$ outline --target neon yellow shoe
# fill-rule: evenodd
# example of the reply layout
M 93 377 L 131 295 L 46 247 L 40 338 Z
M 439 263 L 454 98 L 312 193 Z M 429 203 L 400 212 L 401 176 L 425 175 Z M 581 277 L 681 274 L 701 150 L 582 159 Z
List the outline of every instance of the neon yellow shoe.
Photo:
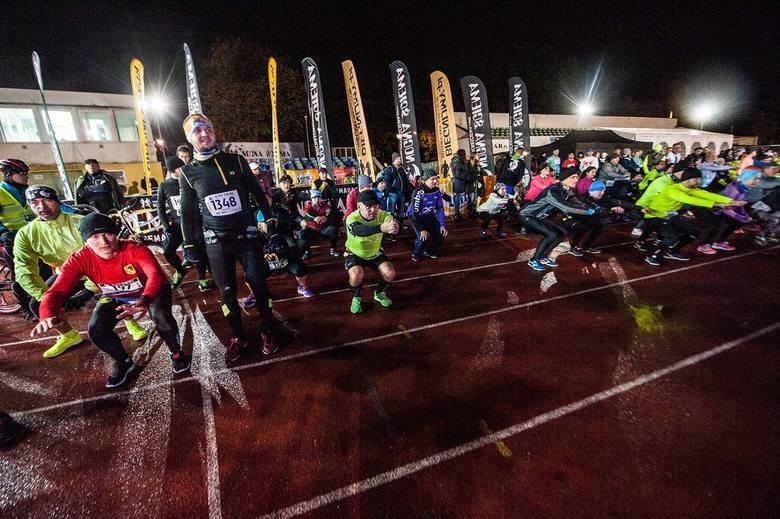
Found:
M 356 314 L 358 314 L 362 312 L 362 305 L 361 298 L 359 297 L 353 297 L 351 303 L 350 309 L 351 313 Z
M 384 292 L 374 292 L 374 300 L 380 303 L 382 307 L 388 308 L 393 305 L 393 301 L 386 296 Z
M 148 335 L 148 331 L 134 320 L 132 319 L 128 319 L 124 321 L 124 322 L 128 332 L 131 336 L 134 341 L 141 341 L 147 338 Z
M 53 346 L 43 353 L 43 358 L 53 358 L 63 353 L 70 348 L 84 342 L 84 339 L 76 330 L 72 329 L 70 331 L 60 336 Z
M 173 275 L 171 279 L 171 285 L 172 289 L 176 289 L 180 286 L 184 279 L 184 274 L 180 272 L 176 271 Z

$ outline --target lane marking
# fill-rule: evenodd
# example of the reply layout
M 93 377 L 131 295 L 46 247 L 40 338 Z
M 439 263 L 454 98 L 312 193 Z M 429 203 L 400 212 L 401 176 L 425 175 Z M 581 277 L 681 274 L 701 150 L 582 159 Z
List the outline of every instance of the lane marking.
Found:
M 723 257 L 697 264 L 690 265 L 609 284 L 536 300 L 488 311 L 411 328 L 404 331 L 392 332 L 382 335 L 355 340 L 339 344 L 277 357 L 230 368 L 226 368 L 215 371 L 215 376 L 227 372 L 235 372 L 298 359 L 320 354 L 344 348 L 373 342 L 409 333 L 414 333 L 457 323 L 490 316 L 560 300 L 609 289 L 617 286 L 659 278 L 699 268 L 712 266 L 712 264 L 729 261 L 752 255 L 758 254 L 763 251 L 751 251 L 745 253 Z M 6 411 L 15 416 L 23 417 L 27 415 L 65 408 L 86 403 L 123 397 L 134 393 L 199 380 L 196 376 L 178 378 L 168 383 L 159 383 L 123 391 L 119 391 L 51 405 L 23 411 L 14 412 Z
M 410 340 L 412 339 L 412 335 L 409 333 L 408 333 L 406 328 L 403 324 L 399 324 L 398 327 L 402 332 L 405 332 L 403 334 L 405 338 Z
M 780 321 L 745 336 L 720 345 L 629 381 L 552 410 L 506 428 L 452 448 L 395 468 L 307 500 L 262 516 L 266 518 L 286 518 L 301 515 L 363 493 L 374 488 L 402 479 L 428 468 L 436 466 L 474 451 L 561 418 L 644 385 L 725 352 L 780 328 Z
M 513 455 L 509 447 L 502 441 L 500 440 L 493 443 L 498 452 L 505 458 L 509 458 Z M 485 435 L 490 435 L 494 434 L 494 433 L 487 424 L 485 420 L 480 420 L 479 424 L 481 429 Z

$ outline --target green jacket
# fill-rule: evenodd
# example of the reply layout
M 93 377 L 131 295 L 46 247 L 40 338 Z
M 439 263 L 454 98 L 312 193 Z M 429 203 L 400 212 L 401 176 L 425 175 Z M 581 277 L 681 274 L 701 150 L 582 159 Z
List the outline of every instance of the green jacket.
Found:
M 688 205 L 701 207 L 712 208 L 715 203 L 727 203 L 731 201 L 730 198 L 701 189 L 697 188 L 687 188 L 681 183 L 675 183 L 668 186 L 650 201 L 645 207 L 648 211 L 644 218 L 666 218 L 668 213 L 679 211 L 683 206 Z
M 13 231 L 17 231 L 23 227 L 26 223 L 34 218 L 34 214 L 24 201 L 24 195 L 18 193 L 14 187 L 4 182 L 0 183 L 0 232 L 8 230 Z M 22 197 L 22 202 L 17 198 L 17 194 Z
M 61 213 L 55 220 L 47 221 L 36 219 L 18 231 L 14 244 L 14 260 L 16 280 L 32 297 L 39 301 L 48 288 L 45 280 L 39 275 L 39 260 L 55 268 L 59 268 L 72 254 L 82 248 L 84 244 L 78 228 L 81 215 Z M 95 285 L 86 284 L 93 292 L 97 292 Z

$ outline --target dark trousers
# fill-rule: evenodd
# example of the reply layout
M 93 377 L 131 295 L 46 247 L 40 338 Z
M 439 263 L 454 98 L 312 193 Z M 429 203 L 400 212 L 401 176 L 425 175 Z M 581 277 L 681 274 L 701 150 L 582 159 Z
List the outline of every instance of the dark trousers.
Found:
M 560 224 L 546 219 L 541 219 L 533 217 L 521 217 L 522 223 L 527 230 L 542 235 L 542 239 L 538 244 L 532 259 L 537 260 L 548 257 L 553 248 L 560 243 L 567 234 L 567 229 Z
M 491 220 L 495 221 L 497 225 L 496 232 L 501 231 L 505 223 L 507 218 L 506 214 L 502 213 L 497 213 L 493 214 L 485 212 L 480 212 L 476 214 L 481 219 L 481 231 L 485 232 L 489 226 Z
M 665 219 L 651 218 L 645 219 L 646 231 L 648 226 L 656 231 L 658 238 L 650 249 L 652 256 L 661 256 L 665 253 L 670 252 L 677 252 L 684 246 L 694 241 L 699 234 L 699 229 L 686 218 L 678 215 Z
M 338 234 L 339 236 L 338 228 L 334 225 L 328 225 L 321 230 L 313 229 L 308 227 L 304 229 L 301 234 L 301 238 L 298 242 L 299 250 L 304 254 L 309 248 L 311 242 L 322 236 L 329 240 L 330 247 L 335 249 L 337 244 Z
M 731 224 L 734 220 L 724 215 L 715 214 L 710 210 L 706 208 L 697 207 L 691 209 L 697 219 L 697 226 L 699 230 L 694 243 L 695 245 L 708 244 L 723 241 L 741 224 L 737 223 L 733 227 Z
M 112 298 L 102 297 L 94 309 L 87 328 L 90 339 L 98 348 L 120 363 L 126 362 L 129 357 L 122 344 L 121 340 L 114 330 L 118 322 L 117 315 L 117 308 L 124 303 Z M 171 353 L 181 350 L 178 336 L 179 330 L 171 311 L 172 301 L 171 287 L 167 283 L 162 285 L 159 296 L 152 303 L 149 308 L 149 313 L 158 333 L 168 347 Z
M 600 217 L 594 216 L 578 216 L 571 219 L 573 220 L 568 226 L 571 232 L 571 237 L 570 242 L 572 246 L 578 246 L 584 248 L 589 248 L 603 231 L 603 221 Z
M 419 219 L 411 224 L 415 234 L 415 239 L 413 249 L 413 256 L 420 256 L 425 252 L 432 255 L 437 255 L 443 243 L 443 238 L 441 234 L 439 222 L 436 217 L 431 218 Z M 427 231 L 430 236 L 426 242 L 421 239 L 421 231 Z
M 245 338 L 237 296 L 236 261 L 240 263 L 244 270 L 245 281 L 249 286 L 257 301 L 257 308 L 261 318 L 261 330 L 266 331 L 270 329 L 272 322 L 272 312 L 270 296 L 266 281 L 268 273 L 268 267 L 260 254 L 260 244 L 257 238 L 251 238 L 232 236 L 228 235 L 206 240 L 206 250 L 214 280 L 218 286 L 223 304 L 223 311 L 235 337 L 242 340 Z
M 163 249 L 164 256 L 169 263 L 177 272 L 181 273 L 185 272 L 182 266 L 182 262 L 177 252 L 178 247 L 183 243 L 183 239 L 180 225 L 173 223 L 166 234 L 166 238 Z M 199 265 L 202 262 L 198 262 Z

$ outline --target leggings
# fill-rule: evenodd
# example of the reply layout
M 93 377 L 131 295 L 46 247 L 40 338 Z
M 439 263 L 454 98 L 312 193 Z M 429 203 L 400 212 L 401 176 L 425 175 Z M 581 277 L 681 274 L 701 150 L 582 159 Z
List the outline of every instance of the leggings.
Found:
M 117 315 L 117 307 L 124 303 L 115 299 L 107 297 L 102 297 L 94 309 L 88 325 L 88 333 L 91 340 L 98 348 L 120 363 L 128 361 L 129 357 L 122 344 L 121 340 L 114 330 L 118 322 Z M 171 353 L 181 350 L 178 336 L 179 330 L 171 311 L 172 301 L 172 294 L 170 286 L 166 282 L 162 287 L 159 295 L 151 304 L 149 308 L 149 314 L 155 324 L 158 333 L 168 347 Z
M 542 239 L 538 244 L 532 259 L 537 260 L 548 257 L 553 248 L 561 242 L 567 233 L 567 230 L 560 224 L 545 219 L 541 219 L 534 217 L 522 217 L 521 220 L 526 229 L 538 234 L 542 235 Z

